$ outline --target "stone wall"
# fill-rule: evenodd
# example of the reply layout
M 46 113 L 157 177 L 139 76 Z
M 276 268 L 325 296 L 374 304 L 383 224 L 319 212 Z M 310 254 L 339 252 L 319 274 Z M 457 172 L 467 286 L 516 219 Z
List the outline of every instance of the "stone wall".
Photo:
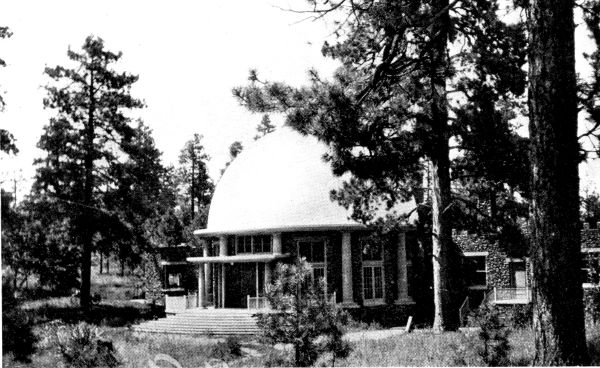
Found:
M 595 228 L 597 229 L 583 229 L 581 232 L 581 238 L 582 248 L 600 248 L 600 228 Z
M 491 237 L 487 237 L 475 234 L 469 234 L 466 232 L 454 233 L 454 240 L 463 252 L 489 252 L 486 258 L 487 276 L 487 287 L 509 287 L 511 282 L 510 275 L 510 265 L 506 260 L 508 256 L 506 252 L 502 249 L 497 240 Z

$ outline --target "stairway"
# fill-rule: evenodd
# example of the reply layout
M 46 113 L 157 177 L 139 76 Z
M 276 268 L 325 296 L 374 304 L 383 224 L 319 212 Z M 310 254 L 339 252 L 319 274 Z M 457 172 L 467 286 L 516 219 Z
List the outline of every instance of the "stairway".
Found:
M 239 309 L 206 309 L 194 308 L 156 320 L 144 322 L 134 327 L 134 331 L 138 332 L 153 333 L 188 334 L 192 335 L 195 334 L 224 336 L 231 335 L 256 335 L 260 334 L 260 330 L 257 325 L 257 318 L 253 315 L 257 310 Z

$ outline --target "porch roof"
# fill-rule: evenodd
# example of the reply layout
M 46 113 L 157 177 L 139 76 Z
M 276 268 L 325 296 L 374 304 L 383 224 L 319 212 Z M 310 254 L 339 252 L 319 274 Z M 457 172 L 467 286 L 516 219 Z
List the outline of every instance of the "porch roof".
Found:
M 259 253 L 261 254 L 241 254 L 230 256 L 221 256 L 199 257 L 189 257 L 185 260 L 190 263 L 251 263 L 262 262 L 267 263 L 276 260 L 291 257 L 287 254 Z

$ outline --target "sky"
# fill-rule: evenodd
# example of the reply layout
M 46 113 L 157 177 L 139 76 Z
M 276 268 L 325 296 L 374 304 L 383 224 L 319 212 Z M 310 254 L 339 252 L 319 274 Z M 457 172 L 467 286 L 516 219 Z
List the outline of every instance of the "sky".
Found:
M 8 67 L 0 68 L 0 85 L 7 107 L 0 115 L 1 126 L 15 135 L 20 153 L 15 157 L 1 156 L 0 173 L 5 187 L 14 177 L 22 179 L 17 198 L 28 192 L 34 170 L 32 161 L 43 154 L 35 146 L 52 112 L 43 109 L 44 87 L 49 81 L 43 74 L 44 66 L 67 65 L 67 48 L 79 50 L 88 34 L 103 37 L 107 50 L 123 52 L 123 57 L 115 68 L 140 75 L 132 91 L 133 95 L 144 100 L 148 107 L 133 114 L 142 118 L 153 131 L 157 147 L 162 151 L 164 164 L 176 164 L 178 155 L 185 142 L 196 133 L 202 134 L 206 151 L 211 157 L 209 172 L 214 179 L 218 179 L 220 171 L 229 159 L 228 145 L 237 140 L 250 145 L 262 116 L 250 113 L 232 97 L 231 88 L 247 84 L 248 70 L 255 67 L 263 79 L 284 81 L 293 85 L 302 85 L 307 79 L 308 68 L 317 68 L 325 78 L 335 70 L 336 63 L 322 56 L 320 50 L 324 39 L 331 36 L 333 27 L 322 21 L 304 20 L 305 16 L 281 9 L 300 9 L 306 6 L 303 0 L 240 0 L 218 1 L 180 0 L 170 2 L 145 0 L 120 0 L 90 1 L 86 0 L 20 1 L 0 0 L 0 25 L 8 26 L 13 33 L 11 38 L 0 41 L 0 57 L 6 61 Z M 582 187 L 600 192 L 600 163 L 595 163 L 581 168 Z

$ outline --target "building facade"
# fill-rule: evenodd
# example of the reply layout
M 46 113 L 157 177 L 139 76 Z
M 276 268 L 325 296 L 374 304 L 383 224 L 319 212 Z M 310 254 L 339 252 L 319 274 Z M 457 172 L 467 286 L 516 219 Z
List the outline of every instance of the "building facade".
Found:
M 373 241 L 368 228 L 350 218 L 351 211 L 330 200 L 330 191 L 340 188 L 344 179 L 334 176 L 329 165 L 323 158 L 328 148 L 315 138 L 303 135 L 288 128 L 282 128 L 261 139 L 241 153 L 228 168 L 216 186 L 209 213 L 207 228 L 195 231 L 201 246 L 194 250 L 201 254 L 173 257 L 163 261 L 167 312 L 175 312 L 184 308 L 204 307 L 225 308 L 267 308 L 265 294 L 267 285 L 271 283 L 278 262 L 292 262 L 298 258 L 304 258 L 311 266 L 314 280 L 323 279 L 332 301 L 345 308 L 367 308 L 388 305 L 413 306 L 411 276 L 412 258 L 417 246 L 412 223 L 416 215 L 407 216 L 407 223 L 385 241 Z M 415 202 L 397 204 L 392 210 L 399 216 L 414 213 Z M 197 276 L 194 283 L 189 282 L 190 269 Z

